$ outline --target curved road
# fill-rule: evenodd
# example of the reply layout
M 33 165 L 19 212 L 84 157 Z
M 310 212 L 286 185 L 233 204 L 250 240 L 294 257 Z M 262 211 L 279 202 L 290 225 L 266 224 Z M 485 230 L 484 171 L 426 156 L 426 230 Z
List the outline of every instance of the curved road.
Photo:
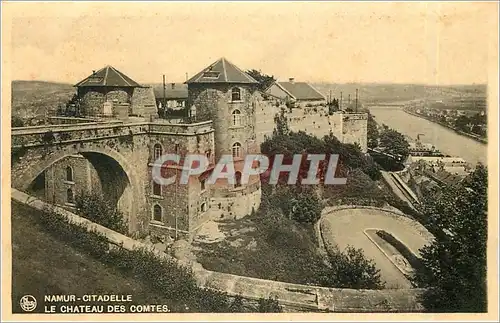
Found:
M 323 239 L 330 244 L 336 244 L 342 251 L 349 245 L 354 247 L 363 249 L 366 258 L 374 260 L 376 266 L 380 271 L 381 279 L 386 282 L 386 288 L 412 288 L 411 284 L 406 278 L 364 233 L 365 229 L 381 229 L 391 234 L 406 245 L 413 252 L 419 257 L 418 250 L 431 241 L 432 235 L 419 223 L 402 216 L 397 216 L 383 210 L 363 209 L 346 209 L 342 210 L 338 210 L 327 213 L 321 218 L 321 231 Z

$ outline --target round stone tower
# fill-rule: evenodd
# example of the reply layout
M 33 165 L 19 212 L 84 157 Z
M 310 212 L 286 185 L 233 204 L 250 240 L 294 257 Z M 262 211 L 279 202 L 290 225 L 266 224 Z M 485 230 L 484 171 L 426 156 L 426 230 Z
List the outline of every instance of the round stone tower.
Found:
M 187 81 L 188 87 L 188 107 L 191 111 L 195 111 L 196 121 L 203 121 L 212 120 L 215 132 L 214 138 L 215 142 L 215 163 L 219 161 L 223 155 L 231 155 L 234 163 L 236 181 L 233 185 L 226 180 L 220 180 L 214 185 L 212 202 L 216 205 L 215 209 L 219 209 L 222 216 L 240 217 L 250 213 L 252 208 L 256 209 L 260 203 L 260 176 L 251 176 L 246 184 L 241 181 L 245 157 L 249 154 L 256 154 L 260 152 L 260 148 L 256 142 L 256 117 L 255 112 L 261 98 L 258 88 L 258 82 L 226 59 L 222 57 Z M 223 207 L 227 204 L 227 208 Z

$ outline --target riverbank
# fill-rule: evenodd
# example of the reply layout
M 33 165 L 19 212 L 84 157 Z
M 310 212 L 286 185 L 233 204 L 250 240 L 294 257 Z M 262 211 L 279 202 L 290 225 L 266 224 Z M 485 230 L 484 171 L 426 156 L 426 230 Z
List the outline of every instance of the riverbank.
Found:
M 426 116 L 412 112 L 406 109 L 403 109 L 404 112 L 409 114 L 426 120 L 432 122 L 449 129 L 454 131 L 459 134 L 463 136 L 465 136 L 475 140 L 476 141 L 485 144 L 487 144 L 487 139 L 479 137 L 475 135 L 458 130 L 456 128 L 452 127 L 447 124 L 437 121 Z

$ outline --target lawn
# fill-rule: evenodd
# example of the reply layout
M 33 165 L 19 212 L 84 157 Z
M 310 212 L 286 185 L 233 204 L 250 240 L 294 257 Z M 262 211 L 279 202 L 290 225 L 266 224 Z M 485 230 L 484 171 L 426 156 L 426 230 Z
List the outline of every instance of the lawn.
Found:
M 146 284 L 122 273 L 117 269 L 106 265 L 83 253 L 64 242 L 59 241 L 51 235 L 36 221 L 36 217 L 41 216 L 40 212 L 23 205 L 12 202 L 12 291 L 13 313 L 20 313 L 19 299 L 26 294 L 33 295 L 38 301 L 36 312 L 42 312 L 44 308 L 43 296 L 50 294 L 131 294 L 133 302 L 128 304 L 166 304 L 174 311 L 180 311 L 176 304 L 165 298 Z

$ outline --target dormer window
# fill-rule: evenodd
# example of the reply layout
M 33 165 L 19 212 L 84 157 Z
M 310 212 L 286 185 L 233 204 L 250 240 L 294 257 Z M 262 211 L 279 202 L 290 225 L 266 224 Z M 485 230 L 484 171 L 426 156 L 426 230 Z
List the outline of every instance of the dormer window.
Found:
M 231 97 L 232 101 L 241 101 L 241 89 L 236 87 L 231 90 Z
M 220 75 L 220 72 L 212 71 L 207 71 L 203 73 L 203 78 L 216 79 L 218 79 Z

